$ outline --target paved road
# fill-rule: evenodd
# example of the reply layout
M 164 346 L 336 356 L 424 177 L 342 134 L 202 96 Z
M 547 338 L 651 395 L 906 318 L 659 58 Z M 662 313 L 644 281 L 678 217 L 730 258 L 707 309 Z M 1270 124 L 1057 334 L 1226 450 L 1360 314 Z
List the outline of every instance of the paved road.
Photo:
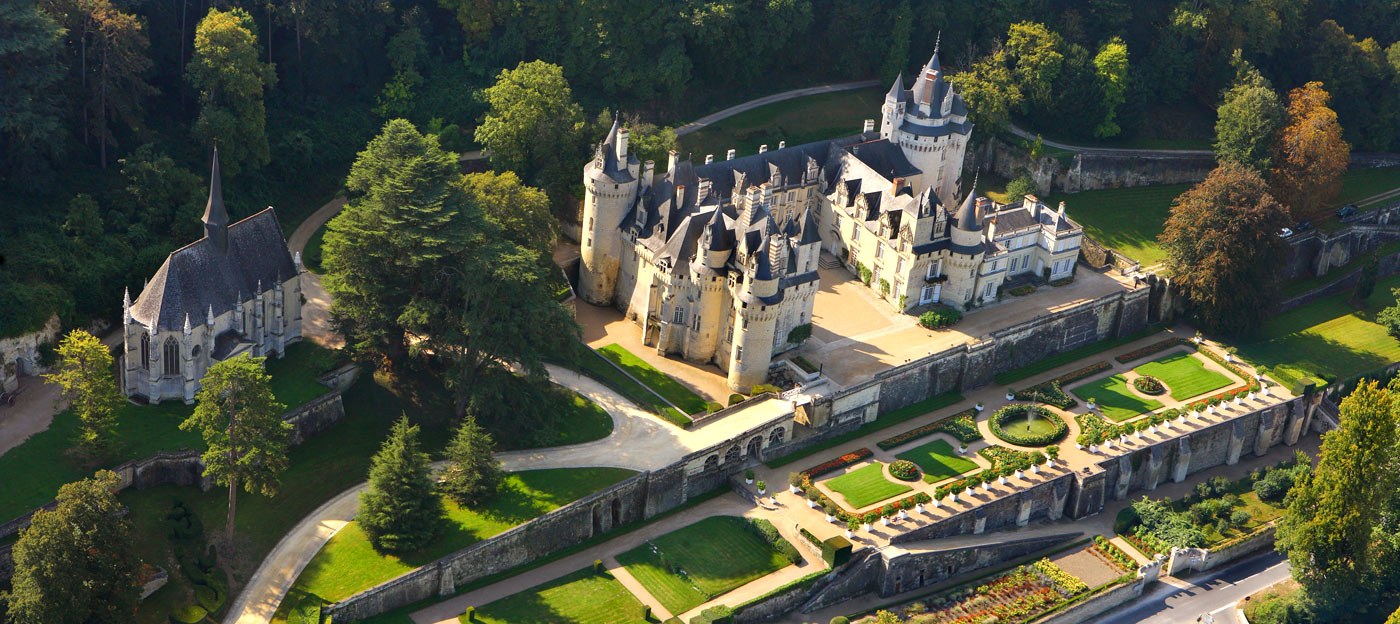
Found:
M 762 97 L 739 104 L 705 116 L 676 128 L 675 132 L 676 136 L 683 136 L 699 130 L 709 125 L 749 110 L 773 103 L 806 96 L 879 86 L 879 82 L 874 80 L 861 81 L 832 84 L 793 90 Z
M 1290 575 L 1290 568 L 1285 557 L 1272 550 L 1217 570 L 1208 572 L 1184 580 L 1167 577 L 1161 582 L 1156 583 L 1137 600 L 1097 620 L 1100 624 L 1173 624 L 1195 621 L 1198 616 L 1208 613 L 1213 615 L 1217 624 L 1245 624 L 1236 618 L 1234 603 L 1269 586 L 1287 579 Z

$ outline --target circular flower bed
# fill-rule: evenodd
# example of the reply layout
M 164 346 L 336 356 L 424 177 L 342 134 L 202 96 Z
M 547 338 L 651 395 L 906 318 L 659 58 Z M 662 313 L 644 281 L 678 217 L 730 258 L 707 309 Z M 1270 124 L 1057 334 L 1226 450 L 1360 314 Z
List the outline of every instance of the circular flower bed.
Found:
M 1013 404 L 1002 408 L 993 415 L 988 424 L 993 434 L 1004 441 L 1021 446 L 1044 446 L 1058 442 L 1068 434 L 1068 426 L 1061 417 L 1042 406 L 1025 404 Z
M 1134 378 L 1132 383 L 1135 389 L 1147 395 L 1160 395 L 1165 393 L 1166 389 L 1162 382 L 1155 377 L 1147 376 L 1141 376 Z
M 920 470 L 914 462 L 907 460 L 897 460 L 889 465 L 889 471 L 892 476 L 904 481 L 917 481 L 920 477 Z

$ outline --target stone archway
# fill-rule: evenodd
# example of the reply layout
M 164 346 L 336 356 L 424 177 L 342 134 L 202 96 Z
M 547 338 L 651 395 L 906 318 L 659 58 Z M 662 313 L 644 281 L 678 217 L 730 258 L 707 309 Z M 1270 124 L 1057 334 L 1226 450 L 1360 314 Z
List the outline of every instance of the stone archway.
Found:
M 724 463 L 727 464 L 738 461 L 740 458 L 740 450 L 738 446 L 731 446 L 726 452 L 724 458 Z
M 747 454 L 751 457 L 756 459 L 759 457 L 762 447 L 762 436 L 755 436 L 754 438 L 750 439 L 747 445 Z
M 592 536 L 600 535 L 603 531 L 602 526 L 602 520 L 601 505 L 596 504 L 591 508 L 592 530 Z
M 611 519 L 611 525 L 613 529 L 621 525 L 621 505 L 619 499 L 614 498 L 610 503 Z
M 706 471 L 712 470 L 718 468 L 719 464 L 719 456 L 716 454 L 712 454 L 706 458 L 703 469 Z

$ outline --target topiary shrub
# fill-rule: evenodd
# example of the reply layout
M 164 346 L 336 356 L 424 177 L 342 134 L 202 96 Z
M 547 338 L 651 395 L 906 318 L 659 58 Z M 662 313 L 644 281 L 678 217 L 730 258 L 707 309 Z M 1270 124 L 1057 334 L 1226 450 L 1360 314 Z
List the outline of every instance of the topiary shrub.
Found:
M 955 309 L 946 307 L 939 306 L 920 315 L 919 320 L 920 325 L 928 329 L 936 329 L 953 325 L 961 319 L 962 313 Z
M 729 406 L 735 405 L 745 400 L 747 398 L 743 395 L 738 393 L 734 393 L 729 396 L 728 403 Z
M 459 618 L 459 621 L 463 623 L 470 623 L 475 621 L 474 618 L 476 608 L 472 606 L 468 606 Z
M 889 468 L 890 474 L 898 479 L 905 481 L 917 481 L 920 477 L 920 471 L 917 465 L 911 461 L 902 459 L 891 463 Z
M 802 344 L 811 336 L 812 330 L 812 323 L 806 323 L 798 326 L 791 329 L 787 337 L 787 342 L 791 344 Z
M 1014 404 L 999 409 L 987 423 L 995 436 L 1007 442 L 1021 446 L 1044 446 L 1059 442 L 1068 434 L 1068 427 L 1064 420 L 1054 413 L 1040 405 Z M 1032 411 L 1038 419 L 1043 420 L 1053 425 L 1053 430 L 1042 433 L 1024 433 L 1005 430 L 1004 425 L 1013 420 L 1026 417 Z
M 781 394 L 781 389 L 776 386 L 769 384 L 759 384 L 751 387 L 750 396 L 756 396 L 765 393 Z
M 196 624 L 205 619 L 207 612 L 205 609 L 197 605 L 190 605 L 175 609 L 170 618 L 173 623 L 178 624 Z

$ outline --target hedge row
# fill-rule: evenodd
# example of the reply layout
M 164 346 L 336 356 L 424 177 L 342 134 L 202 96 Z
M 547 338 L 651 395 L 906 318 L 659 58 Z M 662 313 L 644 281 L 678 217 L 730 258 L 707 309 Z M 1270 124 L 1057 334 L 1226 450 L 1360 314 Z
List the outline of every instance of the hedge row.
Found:
M 1014 404 L 1003 407 L 995 413 L 989 421 L 989 427 L 994 435 L 1003 440 L 1021 446 L 1044 446 L 1058 442 L 1068 434 L 1068 427 L 1064 420 L 1046 408 L 1037 405 L 1023 404 Z M 1040 418 L 1054 424 L 1055 428 L 1048 433 L 1022 435 L 1009 432 L 1003 429 L 1003 425 L 1008 421 L 1021 416 L 1028 412 L 1033 412 Z
M 1111 364 L 1106 361 L 1100 361 L 1014 393 L 1015 399 L 1025 401 L 1039 401 L 1064 409 L 1069 409 L 1077 405 L 1077 401 L 1062 390 L 1063 386 L 1111 369 Z
M 1114 358 L 1121 363 L 1125 363 L 1163 351 L 1173 347 L 1191 343 L 1191 341 L 1179 338 L 1169 338 L 1117 356 Z
M 977 428 L 975 422 L 976 408 L 970 408 L 948 417 L 877 442 L 877 446 L 883 450 L 887 450 L 916 439 L 940 432 L 948 433 L 963 443 L 969 444 L 983 438 Z

